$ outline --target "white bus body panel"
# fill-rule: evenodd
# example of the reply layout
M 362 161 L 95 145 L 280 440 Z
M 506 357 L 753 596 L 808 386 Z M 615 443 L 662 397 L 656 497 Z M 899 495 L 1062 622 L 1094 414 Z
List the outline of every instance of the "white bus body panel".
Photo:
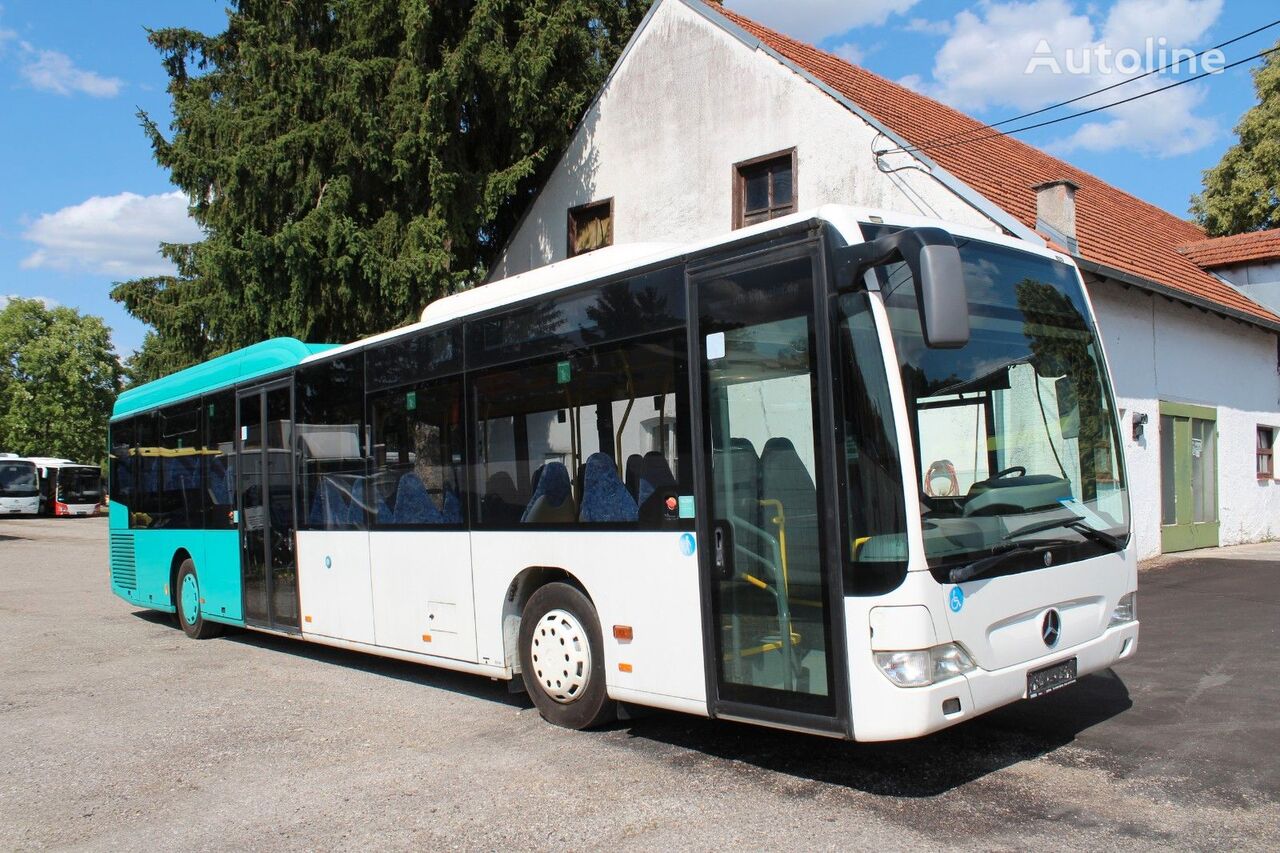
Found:
M 706 690 L 702 635 L 701 593 L 696 552 L 686 554 L 690 534 L 679 532 L 478 532 L 471 533 L 476 585 L 478 651 L 480 662 L 518 668 L 518 655 L 515 644 L 519 613 L 503 613 L 507 594 L 513 580 L 528 567 L 553 567 L 565 570 L 584 586 L 598 613 L 604 648 L 606 680 L 611 696 L 626 701 L 706 714 Z M 629 643 L 613 638 L 613 625 L 631 626 L 634 638 Z M 631 672 L 621 671 L 618 664 L 630 664 Z
M 304 635 L 313 634 L 365 644 L 373 644 L 375 639 L 369 553 L 369 533 L 362 531 L 297 531 L 296 536 L 300 602 L 302 617 L 301 627 Z
M 376 645 L 470 662 L 477 662 L 470 534 L 464 531 L 443 530 L 439 531 L 376 531 L 369 534 L 372 581 L 374 632 Z

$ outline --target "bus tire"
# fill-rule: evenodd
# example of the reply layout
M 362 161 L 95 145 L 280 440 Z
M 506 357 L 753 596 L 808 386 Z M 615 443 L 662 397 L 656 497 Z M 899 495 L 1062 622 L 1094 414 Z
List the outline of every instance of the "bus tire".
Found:
M 203 619 L 198 579 L 193 561 L 189 558 L 184 560 L 178 571 L 174 597 L 176 614 L 179 624 L 187 635 L 194 639 L 209 639 L 220 635 L 224 632 L 221 624 L 207 621 Z
M 616 719 L 616 703 L 607 696 L 603 648 L 599 621 L 594 607 L 585 594 L 573 586 L 558 582 L 548 584 L 536 590 L 523 608 L 519 634 L 519 649 L 523 681 L 527 691 L 543 718 L 554 725 L 577 730 L 588 729 Z

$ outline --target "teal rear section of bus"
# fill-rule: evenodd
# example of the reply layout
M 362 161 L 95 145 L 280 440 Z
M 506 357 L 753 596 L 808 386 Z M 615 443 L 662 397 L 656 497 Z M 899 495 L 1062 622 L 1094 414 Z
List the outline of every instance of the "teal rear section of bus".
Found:
M 330 349 L 333 345 L 304 344 L 293 339 L 271 339 L 125 392 L 116 402 L 111 427 L 110 580 L 112 592 L 132 605 L 173 613 L 175 576 L 185 558 L 193 561 L 200 586 L 201 614 L 208 620 L 243 625 L 240 541 L 235 512 L 234 474 L 228 468 L 233 457 L 235 389 L 294 368 L 310 354 Z M 155 493 L 182 479 L 166 470 L 171 465 L 195 473 L 202 497 L 198 506 L 176 514 L 155 511 L 163 502 Z M 166 415 L 177 410 L 196 414 L 195 441 L 166 440 Z M 231 410 L 216 443 L 208 440 L 215 411 L 224 416 Z M 213 462 L 222 462 L 219 488 L 214 491 Z M 190 498 L 193 488 L 181 492 Z

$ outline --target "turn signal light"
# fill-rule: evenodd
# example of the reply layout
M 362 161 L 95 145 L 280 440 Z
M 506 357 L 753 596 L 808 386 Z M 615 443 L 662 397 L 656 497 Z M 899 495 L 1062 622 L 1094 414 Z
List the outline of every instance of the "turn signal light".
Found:
M 633 640 L 633 630 L 631 626 L 627 625 L 613 625 L 613 635 L 616 640 L 625 642 L 629 642 Z
M 619 663 L 618 667 L 621 672 L 627 673 L 631 673 L 633 670 L 631 663 Z

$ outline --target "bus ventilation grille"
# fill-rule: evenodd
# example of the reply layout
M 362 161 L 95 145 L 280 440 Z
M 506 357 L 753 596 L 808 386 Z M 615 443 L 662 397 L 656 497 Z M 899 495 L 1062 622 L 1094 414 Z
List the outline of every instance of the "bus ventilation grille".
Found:
M 111 576 L 113 585 L 133 591 L 137 586 L 134 536 L 130 533 L 112 533 L 110 537 L 110 554 Z

